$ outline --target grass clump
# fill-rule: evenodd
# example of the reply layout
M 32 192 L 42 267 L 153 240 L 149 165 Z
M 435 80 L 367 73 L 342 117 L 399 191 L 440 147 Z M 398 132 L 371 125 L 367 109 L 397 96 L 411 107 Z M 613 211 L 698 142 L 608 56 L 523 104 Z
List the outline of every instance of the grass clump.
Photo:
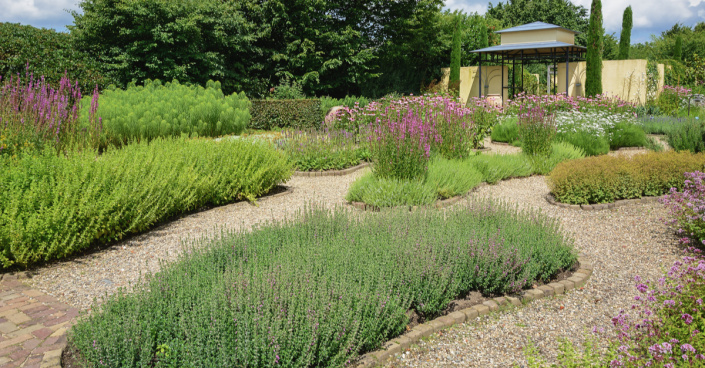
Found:
M 608 153 L 610 149 L 610 141 L 603 135 L 595 134 L 589 131 L 581 130 L 558 133 L 557 140 L 567 142 L 583 150 L 587 156 L 595 156 L 604 155 Z
M 61 259 L 99 244 L 107 243 L 150 229 L 156 224 L 172 217 L 210 205 L 220 205 L 243 199 L 253 200 L 291 176 L 291 168 L 285 156 L 264 144 L 238 140 L 215 142 L 207 140 L 158 139 L 148 143 L 135 143 L 118 150 L 113 148 L 98 157 L 88 152 L 59 155 L 49 148 L 42 153 L 23 154 L 14 159 L 0 157 L 0 232 L 0 269 L 15 265 L 24 267 L 35 263 Z
M 403 332 L 409 320 L 406 312 L 411 309 L 427 319 L 440 315 L 452 300 L 475 290 L 488 294 L 513 292 L 568 268 L 577 260 L 572 242 L 561 233 L 558 221 L 536 212 L 522 212 L 514 208 L 489 202 L 470 202 L 464 207 L 451 211 L 399 211 L 361 216 L 348 210 L 308 210 L 289 220 L 267 224 L 251 232 L 230 232 L 184 253 L 181 260 L 164 268 L 135 287 L 134 292 L 113 295 L 90 315 L 78 321 L 69 335 L 69 340 L 87 366 L 125 367 L 154 366 L 202 367 L 223 366 L 341 367 L 360 354 L 380 347 L 383 342 Z
M 689 151 L 693 153 L 705 152 L 705 125 L 698 119 L 689 119 L 670 129 L 667 134 L 667 140 L 669 145 L 676 151 Z
M 655 152 L 629 157 L 614 157 L 608 156 L 592 157 L 568 163 L 558 164 L 549 177 L 549 186 L 557 200 L 564 203 L 577 204 L 607 203 L 622 199 L 640 198 L 642 196 L 655 196 L 665 194 L 672 188 L 682 189 L 684 185 L 683 173 L 699 170 L 705 165 L 705 154 L 692 154 L 688 152 L 670 152 Z
M 610 148 L 615 149 L 623 147 L 643 147 L 647 145 L 646 134 L 643 128 L 636 124 L 625 122 L 619 122 L 612 127 L 607 129 L 607 134 L 610 144 Z
M 146 80 L 143 86 L 130 85 L 126 90 L 115 89 L 102 91 L 96 115 L 102 118 L 103 131 L 101 141 L 101 148 L 110 145 L 121 146 L 133 141 L 150 140 L 167 137 L 178 137 L 184 134 L 191 136 L 210 137 L 242 133 L 251 118 L 249 110 L 251 103 L 243 93 L 225 96 L 221 90 L 219 82 L 209 81 L 206 87 L 181 85 L 176 81 L 164 83 L 158 80 Z M 87 109 L 84 108 L 83 120 L 86 125 L 88 118 Z M 87 105 L 90 100 L 86 98 L 83 105 Z
M 370 161 L 370 152 L 368 147 L 357 143 L 354 134 L 341 130 L 325 128 L 321 130 L 312 129 L 288 131 L 283 134 L 283 138 L 278 144 L 284 150 L 296 169 L 302 171 L 340 170 L 357 165 L 362 161 Z
M 491 140 L 494 142 L 499 142 L 510 143 L 510 144 L 519 140 L 519 131 L 517 122 L 518 122 L 517 118 L 505 118 L 498 124 L 493 127 L 491 133 Z

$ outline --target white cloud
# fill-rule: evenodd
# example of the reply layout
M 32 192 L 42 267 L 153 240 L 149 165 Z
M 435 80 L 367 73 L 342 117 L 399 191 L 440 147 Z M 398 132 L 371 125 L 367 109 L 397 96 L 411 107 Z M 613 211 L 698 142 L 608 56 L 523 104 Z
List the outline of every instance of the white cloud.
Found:
M 631 4 L 633 11 L 633 21 L 634 25 L 632 39 L 635 43 L 648 40 L 651 32 L 659 33 L 670 28 L 676 23 L 681 23 L 691 26 L 700 21 L 705 21 L 705 0 L 602 0 L 603 24 L 608 33 L 619 33 L 621 29 L 622 16 L 625 8 Z M 488 0 L 445 0 L 446 8 L 476 11 L 483 14 L 486 10 L 488 5 Z M 589 10 L 592 0 L 570 0 L 575 4 L 583 6 Z M 506 2 L 509 0 L 491 0 L 496 5 L 499 1 Z
M 78 10 L 78 0 L 0 0 L 0 9 L 4 10 L 0 14 L 0 22 L 7 22 L 27 24 L 38 26 L 62 29 L 66 25 L 72 23 L 73 18 L 66 10 Z

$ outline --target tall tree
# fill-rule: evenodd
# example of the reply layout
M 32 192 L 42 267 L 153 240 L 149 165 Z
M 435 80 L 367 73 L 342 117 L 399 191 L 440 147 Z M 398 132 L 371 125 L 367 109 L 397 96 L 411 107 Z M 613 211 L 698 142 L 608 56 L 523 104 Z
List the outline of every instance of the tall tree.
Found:
M 455 22 L 452 43 L 452 47 L 450 65 L 449 86 L 452 91 L 457 94 L 457 92 L 459 89 L 460 80 L 461 46 L 461 39 L 460 18 L 456 18 Z
M 619 47 L 619 52 L 618 59 L 623 60 L 628 60 L 630 55 L 631 41 L 631 34 L 633 23 L 632 16 L 633 18 L 632 9 L 630 5 L 624 10 L 623 17 L 622 28 Z
M 673 58 L 676 60 L 682 61 L 683 57 L 682 58 L 683 50 L 683 44 L 682 37 L 683 36 L 679 35 L 676 37 L 673 54 Z
M 592 0 L 589 25 L 588 26 L 586 66 L 586 75 L 585 92 L 587 96 L 594 96 L 602 93 L 602 44 L 604 32 L 602 25 L 602 13 L 601 0 Z

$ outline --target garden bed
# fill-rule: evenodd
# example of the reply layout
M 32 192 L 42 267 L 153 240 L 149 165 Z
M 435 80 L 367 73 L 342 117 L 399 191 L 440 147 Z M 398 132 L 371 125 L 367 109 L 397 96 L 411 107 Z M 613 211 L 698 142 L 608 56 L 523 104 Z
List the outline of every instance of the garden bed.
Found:
M 511 294 L 539 282 L 549 282 L 557 274 L 574 266 L 576 258 L 570 241 L 555 223 L 539 213 L 517 210 L 497 203 L 481 201 L 450 212 L 425 211 L 374 215 L 374 222 L 346 211 L 307 211 L 299 218 L 276 222 L 253 231 L 225 234 L 207 246 L 194 248 L 178 262 L 149 277 L 132 292 L 113 295 L 73 328 L 69 338 L 87 362 L 102 362 L 108 366 L 131 366 L 158 364 L 182 366 L 184 362 L 209 366 L 216 360 L 233 367 L 244 361 L 255 365 L 310 366 L 340 366 L 364 352 L 376 349 L 385 341 L 404 332 L 410 321 L 408 310 L 414 310 L 424 322 L 449 311 L 449 304 L 472 291 L 479 291 L 488 296 Z

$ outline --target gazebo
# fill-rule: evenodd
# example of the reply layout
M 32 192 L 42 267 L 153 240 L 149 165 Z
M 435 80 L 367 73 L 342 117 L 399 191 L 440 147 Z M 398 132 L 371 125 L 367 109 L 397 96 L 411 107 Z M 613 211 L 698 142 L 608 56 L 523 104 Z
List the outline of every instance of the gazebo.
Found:
M 516 67 L 517 63 L 521 63 L 522 75 L 521 86 L 523 90 L 523 76 L 524 64 L 552 64 L 555 73 L 557 63 L 566 62 L 566 92 L 569 87 L 569 62 L 585 61 L 586 48 L 575 45 L 574 38 L 578 32 L 555 25 L 542 22 L 535 22 L 495 32 L 501 35 L 501 45 L 471 51 L 481 55 L 478 72 L 480 81 L 482 81 L 482 64 L 500 65 L 502 74 L 501 80 L 504 85 L 504 66 Z M 512 73 L 512 81 L 510 99 L 514 94 L 516 88 L 515 73 Z M 483 88 L 479 88 L 479 97 L 483 98 Z M 511 86 L 502 86 L 503 91 Z

